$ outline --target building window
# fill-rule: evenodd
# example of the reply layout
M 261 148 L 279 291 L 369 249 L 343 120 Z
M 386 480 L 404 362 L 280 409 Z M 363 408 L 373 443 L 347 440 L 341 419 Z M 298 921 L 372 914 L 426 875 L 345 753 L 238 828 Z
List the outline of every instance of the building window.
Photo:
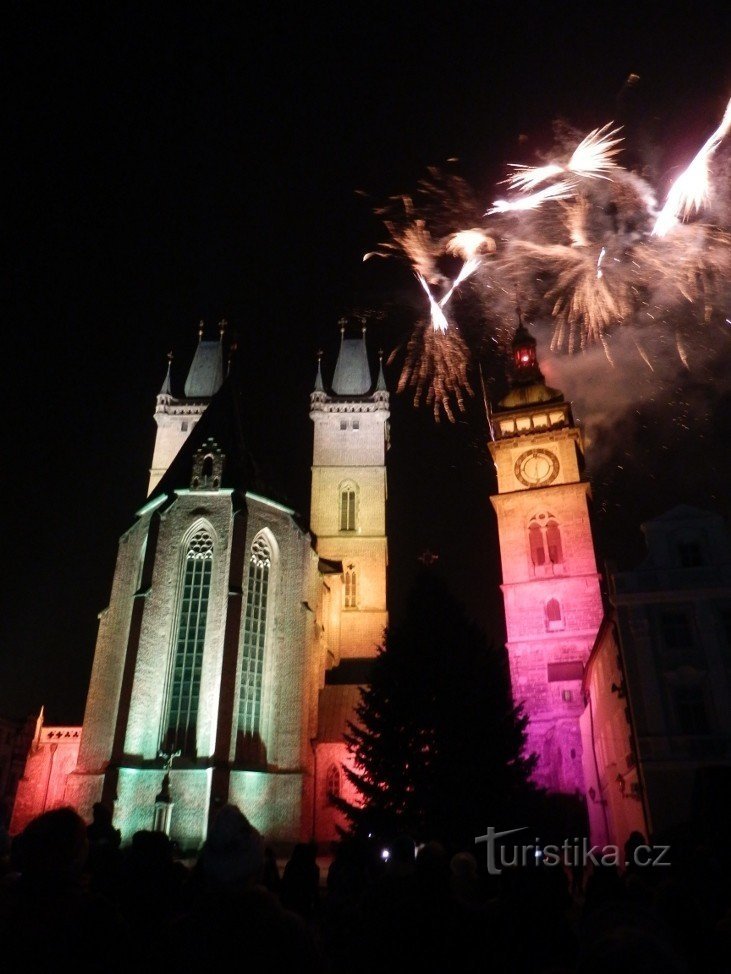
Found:
M 666 610 L 661 613 L 660 620 L 660 625 L 663 647 L 663 658 L 669 668 L 675 668 L 685 664 L 690 665 L 697 661 L 697 651 L 690 618 L 686 611 L 678 610 Z
M 556 682 L 579 681 L 583 680 L 584 668 L 583 663 L 579 660 L 567 661 L 547 663 L 547 678 L 549 682 Z
M 340 531 L 354 531 L 356 527 L 356 490 L 354 485 L 350 484 L 341 485 L 340 494 Z
M 703 566 L 703 554 L 701 546 L 697 541 L 680 541 L 677 546 L 678 555 L 680 566 L 684 568 L 691 568 Z
M 271 551 L 264 536 L 259 535 L 252 544 L 248 575 L 246 607 L 242 648 L 238 727 L 245 740 L 253 740 L 260 732 L 263 669 L 271 561 Z
M 673 694 L 678 727 L 680 734 L 694 736 L 709 734 L 709 724 L 702 685 L 691 685 L 675 686 Z
M 572 702 L 573 698 L 573 691 L 565 688 L 562 692 L 562 700 L 565 702 Z
M 327 797 L 330 801 L 334 798 L 339 798 L 341 793 L 341 777 L 339 768 L 336 764 L 332 764 L 328 769 L 326 777 L 326 791 Z
M 357 583 L 356 572 L 352 564 L 345 573 L 344 598 L 344 604 L 345 608 L 355 608 L 357 603 Z
M 546 544 L 548 551 L 548 557 L 550 562 L 555 565 L 563 563 L 561 539 L 560 531 L 557 522 L 553 519 L 549 519 L 546 524 Z
M 359 430 L 359 420 L 357 419 L 353 419 L 352 422 L 352 429 L 355 430 Z
M 563 564 L 563 555 L 560 529 L 557 520 L 549 513 L 543 513 L 533 517 L 529 523 L 528 529 L 530 556 L 534 569 L 541 569 L 548 565 L 556 566 Z
M 347 429 L 347 420 L 341 418 L 340 423 L 340 430 L 343 431 Z
M 546 561 L 546 557 L 544 545 L 543 533 L 537 522 L 532 522 L 529 526 L 529 536 L 531 559 L 534 567 L 542 567 Z
M 188 422 L 184 420 L 181 424 L 181 431 L 183 432 L 187 432 L 188 430 Z
M 564 623 L 560 603 L 555 599 L 550 599 L 546 604 L 545 610 L 546 626 L 549 631 L 564 628 Z
M 169 753 L 180 750 L 183 755 L 194 756 L 196 752 L 196 731 L 208 604 L 210 591 L 213 548 L 213 540 L 206 531 L 199 531 L 191 538 L 186 552 L 182 592 L 174 660 L 169 688 L 163 741 L 164 749 Z

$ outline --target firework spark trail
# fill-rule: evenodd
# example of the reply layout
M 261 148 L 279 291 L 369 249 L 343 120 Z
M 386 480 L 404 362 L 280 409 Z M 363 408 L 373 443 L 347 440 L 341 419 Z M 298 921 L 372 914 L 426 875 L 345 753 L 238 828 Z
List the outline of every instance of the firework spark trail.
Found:
M 722 121 L 693 159 L 690 164 L 672 184 L 666 201 L 658 216 L 652 232 L 654 236 L 664 236 L 682 220 L 685 220 L 707 203 L 710 195 L 710 186 L 709 165 L 710 159 L 731 128 L 731 100 L 729 100 Z
M 463 392 L 474 395 L 468 377 L 469 353 L 466 345 L 457 331 L 453 328 L 446 333 L 438 332 L 423 324 L 415 329 L 408 342 L 406 357 L 397 388 L 397 392 L 402 392 L 409 386 L 415 388 L 414 405 L 418 407 L 422 400 L 432 406 L 435 420 L 440 421 L 440 407 L 451 422 L 456 421 L 451 402 L 453 397 L 459 410 L 464 411 Z
M 689 309 L 696 324 L 710 325 L 721 300 L 728 297 L 731 272 L 731 237 L 723 230 L 700 221 L 680 225 L 670 237 L 661 237 L 655 192 L 645 179 L 618 164 L 619 129 L 607 125 L 575 140 L 573 151 L 544 167 L 522 167 L 507 180 L 513 190 L 528 191 L 492 204 L 490 232 L 480 227 L 452 232 L 449 227 L 471 225 L 481 210 L 464 182 L 431 169 L 429 181 L 419 181 L 419 220 L 410 197 L 394 198 L 404 210 L 385 222 L 391 238 L 378 254 L 406 256 L 428 298 L 431 321 L 417 324 L 408 348 L 398 389 L 415 388 L 415 404 L 425 400 L 453 419 L 450 400 L 462 409 L 462 391 L 467 389 L 468 347 L 447 318 L 445 310 L 459 284 L 470 277 L 477 283 L 470 293 L 482 302 L 486 327 L 499 331 L 515 287 L 524 295 L 535 321 L 551 317 L 555 328 L 550 348 L 572 352 L 598 342 L 612 365 L 611 332 L 618 325 L 677 328 L 677 316 Z M 708 160 L 731 128 L 731 101 L 720 126 L 698 154 L 696 169 L 704 178 L 704 200 L 708 189 Z M 445 256 L 462 258 L 461 272 L 453 279 L 440 269 Z M 674 344 L 677 357 L 688 367 L 686 344 L 678 338 Z M 638 340 L 632 338 L 636 352 L 650 369 L 653 365 Z M 566 145 L 571 136 L 565 129 L 556 135 Z M 688 196 L 689 212 L 701 205 Z
M 566 199 L 573 195 L 575 184 L 570 182 L 561 182 L 546 187 L 531 194 L 510 200 L 500 199 L 493 201 L 492 207 L 486 211 L 485 215 L 489 215 L 513 212 L 529 211 L 537 208 L 547 201 Z
M 446 332 L 448 328 L 448 322 L 444 313 L 438 302 L 434 298 L 427 282 L 423 276 L 417 272 L 416 276 L 425 292 L 429 302 L 432 326 L 434 331 Z
M 444 308 L 452 296 L 456 288 L 464 281 L 468 278 L 479 268 L 481 261 L 479 258 L 471 258 L 465 262 L 457 277 L 452 284 L 449 289 L 439 303 L 440 308 Z
M 614 158 L 618 153 L 622 138 L 612 138 L 620 132 L 620 128 L 611 128 L 612 122 L 589 133 L 577 146 L 567 164 L 553 163 L 540 167 L 531 167 L 518 164 L 510 164 L 511 168 L 520 170 L 506 181 L 512 189 L 524 190 L 532 189 L 555 176 L 570 173 L 583 178 L 611 179 L 610 173 L 619 168 Z

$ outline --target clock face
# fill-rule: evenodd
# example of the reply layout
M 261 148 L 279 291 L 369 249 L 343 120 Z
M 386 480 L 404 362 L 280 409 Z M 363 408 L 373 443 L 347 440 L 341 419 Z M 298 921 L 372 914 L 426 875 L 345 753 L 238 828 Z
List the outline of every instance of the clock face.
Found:
M 558 458 L 552 452 L 542 449 L 533 449 L 519 455 L 515 464 L 515 476 L 523 484 L 530 487 L 544 486 L 553 482 L 558 474 L 559 468 Z

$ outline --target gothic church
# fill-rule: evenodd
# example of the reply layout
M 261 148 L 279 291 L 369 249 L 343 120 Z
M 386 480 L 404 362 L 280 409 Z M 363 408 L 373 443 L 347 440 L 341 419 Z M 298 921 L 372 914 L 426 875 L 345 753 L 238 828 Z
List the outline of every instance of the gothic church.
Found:
M 240 390 L 235 375 L 224 376 L 223 341 L 199 341 L 181 397 L 174 394 L 169 367 L 155 407 L 157 431 L 147 500 L 120 541 L 109 606 L 102 613 L 77 759 L 53 773 L 40 729 L 15 806 L 14 832 L 46 806 L 39 778 L 54 778 L 55 793 L 90 820 L 93 803 L 102 800 L 114 806 L 114 820 L 126 841 L 139 829 L 164 829 L 184 849 L 197 849 L 206 836 L 210 815 L 225 802 L 236 803 L 270 842 L 289 843 L 313 837 L 320 842 L 335 838 L 337 816 L 330 798 L 348 792 L 341 765 L 348 760 L 343 736 L 387 623 L 385 513 L 389 399 L 381 367 L 374 383 L 363 337 L 342 339 L 331 385 L 326 388 L 319 365 L 310 413 L 314 426 L 311 519 L 313 534 L 263 481 L 247 449 Z

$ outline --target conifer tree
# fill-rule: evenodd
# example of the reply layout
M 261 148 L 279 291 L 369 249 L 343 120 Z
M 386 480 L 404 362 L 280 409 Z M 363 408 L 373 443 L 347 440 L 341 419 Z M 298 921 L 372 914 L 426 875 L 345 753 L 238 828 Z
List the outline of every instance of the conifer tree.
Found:
M 372 832 L 386 837 L 402 830 L 420 841 L 438 839 L 453 848 L 468 848 L 489 823 L 498 826 L 515 820 L 522 803 L 533 793 L 528 780 L 535 759 L 523 756 L 527 718 L 512 704 L 505 655 L 492 646 L 432 569 L 425 570 L 419 575 L 402 621 L 388 630 L 372 669 L 370 686 L 362 689 L 356 722 L 350 724 L 346 740 L 355 760 L 354 772 L 346 768 L 345 773 L 358 790 L 360 802 L 336 801 L 356 834 Z

